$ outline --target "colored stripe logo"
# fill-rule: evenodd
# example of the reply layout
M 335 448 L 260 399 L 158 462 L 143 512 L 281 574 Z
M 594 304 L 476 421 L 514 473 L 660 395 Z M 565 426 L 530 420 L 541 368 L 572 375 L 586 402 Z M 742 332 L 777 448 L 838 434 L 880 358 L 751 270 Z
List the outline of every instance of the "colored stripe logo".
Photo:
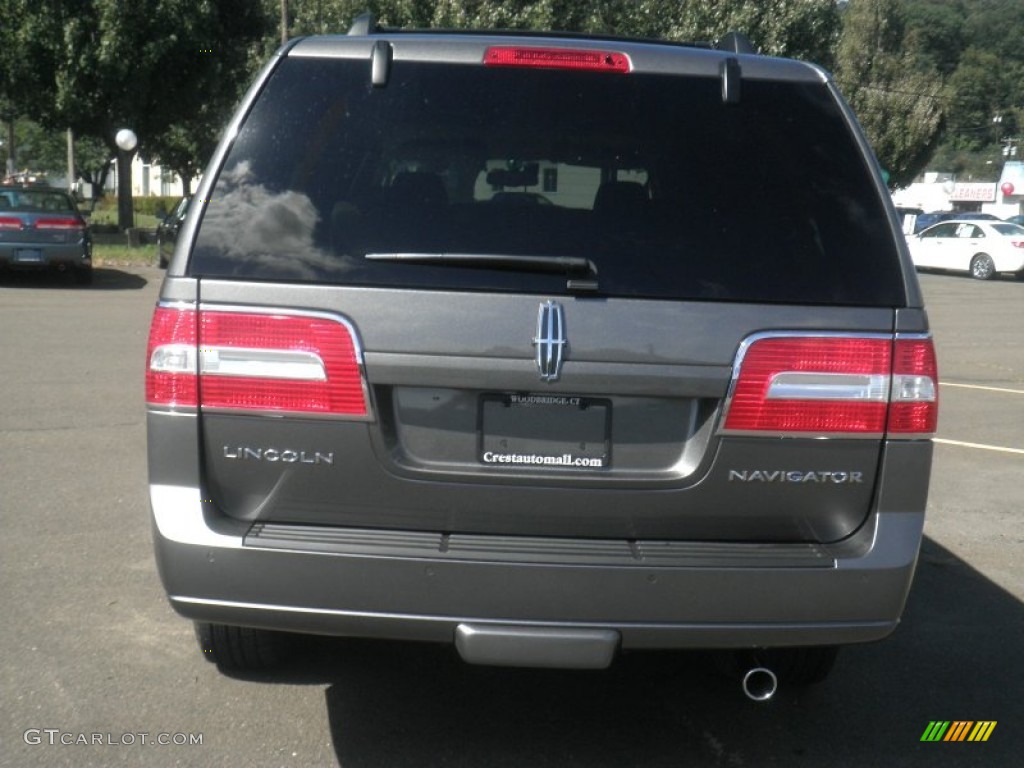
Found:
M 978 742 L 988 741 L 998 721 L 930 721 L 920 740 L 924 742 L 936 742 L 940 741 L 953 742 L 961 742 L 965 741 Z

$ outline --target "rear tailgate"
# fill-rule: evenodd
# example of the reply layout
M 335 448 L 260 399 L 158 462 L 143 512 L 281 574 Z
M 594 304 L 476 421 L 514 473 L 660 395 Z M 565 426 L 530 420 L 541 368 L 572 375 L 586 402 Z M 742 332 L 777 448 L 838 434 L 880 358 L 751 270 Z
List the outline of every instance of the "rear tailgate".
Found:
M 204 474 L 210 497 L 222 512 L 238 519 L 327 526 L 527 535 L 746 541 L 833 541 L 854 532 L 870 511 L 879 460 L 880 434 L 820 437 L 720 435 L 722 409 L 741 342 L 768 329 L 816 333 L 856 328 L 891 337 L 893 312 L 884 310 L 821 309 L 561 298 L 567 354 L 557 381 L 543 381 L 537 362 L 538 314 L 547 297 L 244 285 L 203 281 L 203 314 L 253 313 L 231 302 L 240 290 L 270 318 L 315 312 L 336 321 L 361 350 L 366 396 L 366 413 L 279 415 L 288 405 L 214 404 L 204 407 L 201 422 Z M 200 379 L 200 392 L 220 381 L 241 382 L 221 366 Z M 216 338 L 217 345 L 240 345 L 250 361 L 267 357 L 253 351 L 253 341 Z

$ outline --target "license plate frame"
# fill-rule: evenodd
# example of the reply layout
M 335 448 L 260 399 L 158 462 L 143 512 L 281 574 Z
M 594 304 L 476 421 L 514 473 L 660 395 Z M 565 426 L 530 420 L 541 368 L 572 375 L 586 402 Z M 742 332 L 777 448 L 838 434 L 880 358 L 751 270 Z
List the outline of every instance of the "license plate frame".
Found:
M 44 262 L 44 256 L 41 249 L 29 248 L 22 248 L 14 250 L 13 258 L 14 262 L 20 264 L 40 264 Z
M 531 393 L 485 393 L 480 395 L 477 423 L 479 461 L 486 466 L 502 469 L 552 470 L 590 472 L 610 469 L 612 450 L 612 403 L 610 399 L 570 395 L 554 395 Z

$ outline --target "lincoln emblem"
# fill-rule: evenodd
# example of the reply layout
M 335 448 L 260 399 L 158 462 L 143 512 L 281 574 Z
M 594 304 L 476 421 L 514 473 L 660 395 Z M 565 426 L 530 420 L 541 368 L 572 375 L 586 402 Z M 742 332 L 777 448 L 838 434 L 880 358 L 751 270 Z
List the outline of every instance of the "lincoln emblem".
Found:
M 536 349 L 536 362 L 542 381 L 554 382 L 559 378 L 568 343 L 566 335 L 564 309 L 558 302 L 546 301 L 539 306 L 536 335 L 532 342 Z

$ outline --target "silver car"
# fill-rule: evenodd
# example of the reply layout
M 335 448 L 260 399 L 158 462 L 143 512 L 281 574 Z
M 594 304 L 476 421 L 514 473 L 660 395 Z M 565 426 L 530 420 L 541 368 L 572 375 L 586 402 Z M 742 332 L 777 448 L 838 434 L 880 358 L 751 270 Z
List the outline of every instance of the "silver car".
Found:
M 453 643 L 467 663 L 601 669 L 623 650 L 701 648 L 739 654 L 751 697 L 769 697 L 777 679 L 799 685 L 824 678 L 840 645 L 878 640 L 896 629 L 912 581 L 922 530 L 938 409 L 935 354 L 913 266 L 873 154 L 828 75 L 813 65 L 728 50 L 594 38 L 383 31 L 371 27 L 347 36 L 305 38 L 285 45 L 265 68 L 226 131 L 182 229 L 153 318 L 146 363 L 151 501 L 157 562 L 171 605 L 195 624 L 203 652 L 224 668 L 273 663 L 290 632 Z

